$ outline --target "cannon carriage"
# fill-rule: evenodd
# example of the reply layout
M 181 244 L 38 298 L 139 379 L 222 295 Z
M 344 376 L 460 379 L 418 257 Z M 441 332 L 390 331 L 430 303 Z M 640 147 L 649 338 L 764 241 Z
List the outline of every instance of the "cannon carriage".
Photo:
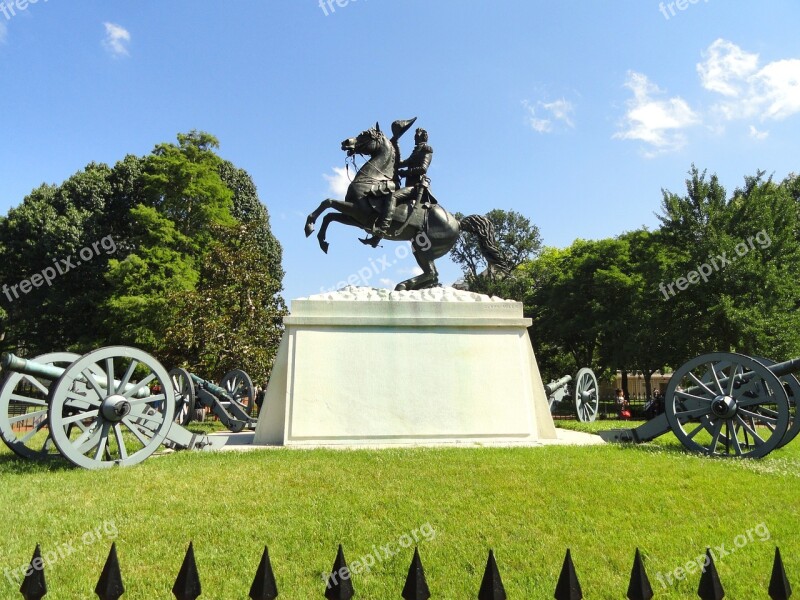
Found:
M 685 447 L 691 451 L 706 455 L 724 457 L 760 458 L 792 441 L 800 431 L 800 419 L 797 414 L 797 404 L 800 399 L 800 381 L 792 374 L 800 370 L 800 358 L 779 363 L 735 353 L 718 352 L 699 356 L 687 362 L 673 373 L 665 393 L 665 413 L 634 429 L 615 429 L 599 432 L 602 439 L 611 442 L 646 442 L 672 431 Z
M 70 353 L 50 353 L 28 360 L 7 353 L 2 356 L 2 367 L 6 375 L 0 388 L 0 436 L 12 451 L 25 458 L 40 459 L 60 455 L 77 466 L 94 469 L 137 464 L 157 451 L 162 444 L 175 449 L 200 449 L 225 445 L 225 436 L 195 434 L 184 427 L 193 418 L 199 396 L 201 406 L 209 405 L 232 432 L 255 426 L 242 401 L 253 396 L 251 379 L 241 371 L 230 372 L 223 380 L 221 387 L 180 370 L 169 372 L 153 357 L 138 349 L 120 346 L 99 349 L 82 356 Z
M 220 381 L 219 385 L 204 379 L 182 368 L 176 368 L 168 372 L 176 395 L 176 414 L 175 421 L 181 425 L 186 425 L 193 420 L 201 420 L 205 408 L 210 409 L 230 431 L 236 433 L 246 429 L 255 429 L 256 421 L 252 414 L 255 398 L 254 389 L 251 378 L 244 371 L 236 369 L 227 373 Z

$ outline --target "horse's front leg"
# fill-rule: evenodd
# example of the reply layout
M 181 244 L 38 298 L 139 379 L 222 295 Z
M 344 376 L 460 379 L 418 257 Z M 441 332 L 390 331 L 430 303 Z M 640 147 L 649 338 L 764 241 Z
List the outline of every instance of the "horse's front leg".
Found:
M 323 219 L 322 225 L 318 234 L 317 235 L 320 247 L 326 254 L 330 244 L 325 240 L 328 227 L 331 222 L 337 222 L 346 225 L 360 227 L 360 224 L 350 216 L 339 213 L 328 213 Z
M 307 238 L 312 234 L 315 228 L 315 222 L 322 212 L 331 207 L 336 200 L 332 199 L 327 199 L 322 201 L 316 210 L 308 215 L 305 227 L 305 234 Z

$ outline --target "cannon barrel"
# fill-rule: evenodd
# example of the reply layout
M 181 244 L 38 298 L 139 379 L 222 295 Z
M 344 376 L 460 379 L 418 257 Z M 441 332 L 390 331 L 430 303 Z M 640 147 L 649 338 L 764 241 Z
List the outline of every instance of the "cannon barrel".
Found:
M 51 381 L 57 381 L 65 371 L 64 368 L 38 363 L 34 361 L 18 357 L 11 353 L 4 352 L 0 357 L 0 366 L 3 370 L 16 372 Z M 136 392 L 135 397 L 140 398 L 144 398 L 152 394 L 147 386 L 144 386 Z M 108 378 L 93 374 L 92 377 L 95 382 L 102 387 L 106 387 Z M 130 383 L 125 386 L 124 391 L 128 391 L 137 385 Z M 115 387 L 119 385 L 121 381 L 115 380 L 113 382 Z
M 793 373 L 800 371 L 800 358 L 796 358 L 784 362 L 775 364 L 770 366 L 766 365 L 767 369 L 780 378 Z M 750 380 L 756 373 L 755 371 L 749 371 L 737 376 L 737 383 L 744 383 Z M 704 389 L 700 386 L 694 386 L 685 391 L 686 393 L 693 394 L 701 393 Z M 728 376 L 719 380 L 721 387 L 725 387 L 731 379 Z
M 215 396 L 220 400 L 229 402 L 233 400 L 228 391 L 221 387 L 194 374 L 190 373 L 190 376 L 195 384 L 201 388 L 206 390 Z
M 545 395 L 549 396 L 558 390 L 562 388 L 568 384 L 572 381 L 572 377 L 569 374 L 563 377 L 544 386 Z
M 780 378 L 793 373 L 800 371 L 800 358 L 796 358 L 767 367 L 773 373 Z

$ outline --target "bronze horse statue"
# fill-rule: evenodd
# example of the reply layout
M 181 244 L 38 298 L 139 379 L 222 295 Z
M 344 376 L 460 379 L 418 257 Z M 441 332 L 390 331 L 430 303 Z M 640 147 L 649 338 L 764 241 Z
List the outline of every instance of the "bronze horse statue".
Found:
M 471 215 L 459 220 L 439 204 L 412 207 L 411 202 L 400 200 L 394 212 L 392 224 L 384 238 L 393 241 L 411 241 L 413 254 L 423 273 L 397 284 L 396 290 L 413 290 L 439 286 L 438 273 L 433 261 L 448 252 L 456 243 L 462 231 L 475 234 L 482 253 L 489 265 L 505 270 L 505 262 L 495 240 L 492 222 L 482 215 Z M 328 226 L 334 222 L 356 227 L 374 234 L 376 222 L 380 217 L 380 208 L 390 194 L 397 194 L 396 145 L 383 134 L 377 122 L 375 127 L 362 132 L 357 137 L 344 140 L 341 146 L 348 156 L 356 154 L 369 156 L 368 160 L 357 172 L 349 187 L 344 200 L 326 199 L 307 218 L 305 233 L 307 237 L 313 233 L 316 221 L 323 212 L 329 208 L 339 212 L 326 213 L 317 236 L 321 249 L 327 253 L 329 245 L 325 238 Z M 401 195 L 408 198 L 408 193 Z

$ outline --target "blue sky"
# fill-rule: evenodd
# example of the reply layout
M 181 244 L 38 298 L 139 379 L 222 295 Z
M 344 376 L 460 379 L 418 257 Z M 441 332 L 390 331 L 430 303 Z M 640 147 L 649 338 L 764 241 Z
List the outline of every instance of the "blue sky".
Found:
M 221 139 L 220 154 L 253 175 L 284 251 L 286 300 L 318 292 L 369 272 L 368 285 L 388 286 L 411 275 L 416 264 L 396 243 L 373 250 L 358 243 L 356 230 L 332 225 L 327 256 L 302 231 L 306 214 L 326 197 L 341 195 L 343 157 L 339 143 L 378 122 L 387 130 L 392 120 L 414 116 L 429 132 L 434 154 L 430 173 L 434 193 L 446 208 L 468 214 L 503 208 L 522 212 L 540 227 L 545 244 L 564 247 L 576 238 L 603 239 L 643 225 L 654 227 L 663 188 L 681 193 L 691 164 L 718 174 L 730 192 L 760 168 L 780 179 L 797 169 L 800 126 L 800 4 L 795 0 L 598 1 L 336 0 L 320 5 L 319 0 L 122 2 L 118 0 L 0 0 L 12 6 L 0 12 L 0 84 L 3 96 L 0 154 L 0 209 L 4 213 L 42 182 L 57 184 L 92 161 L 114 163 L 128 153 L 146 154 L 157 144 L 192 129 L 206 130 Z M 457 279 L 459 270 L 445 257 L 437 262 L 445 284 Z M 409 134 L 401 146 L 406 156 L 414 143 Z

